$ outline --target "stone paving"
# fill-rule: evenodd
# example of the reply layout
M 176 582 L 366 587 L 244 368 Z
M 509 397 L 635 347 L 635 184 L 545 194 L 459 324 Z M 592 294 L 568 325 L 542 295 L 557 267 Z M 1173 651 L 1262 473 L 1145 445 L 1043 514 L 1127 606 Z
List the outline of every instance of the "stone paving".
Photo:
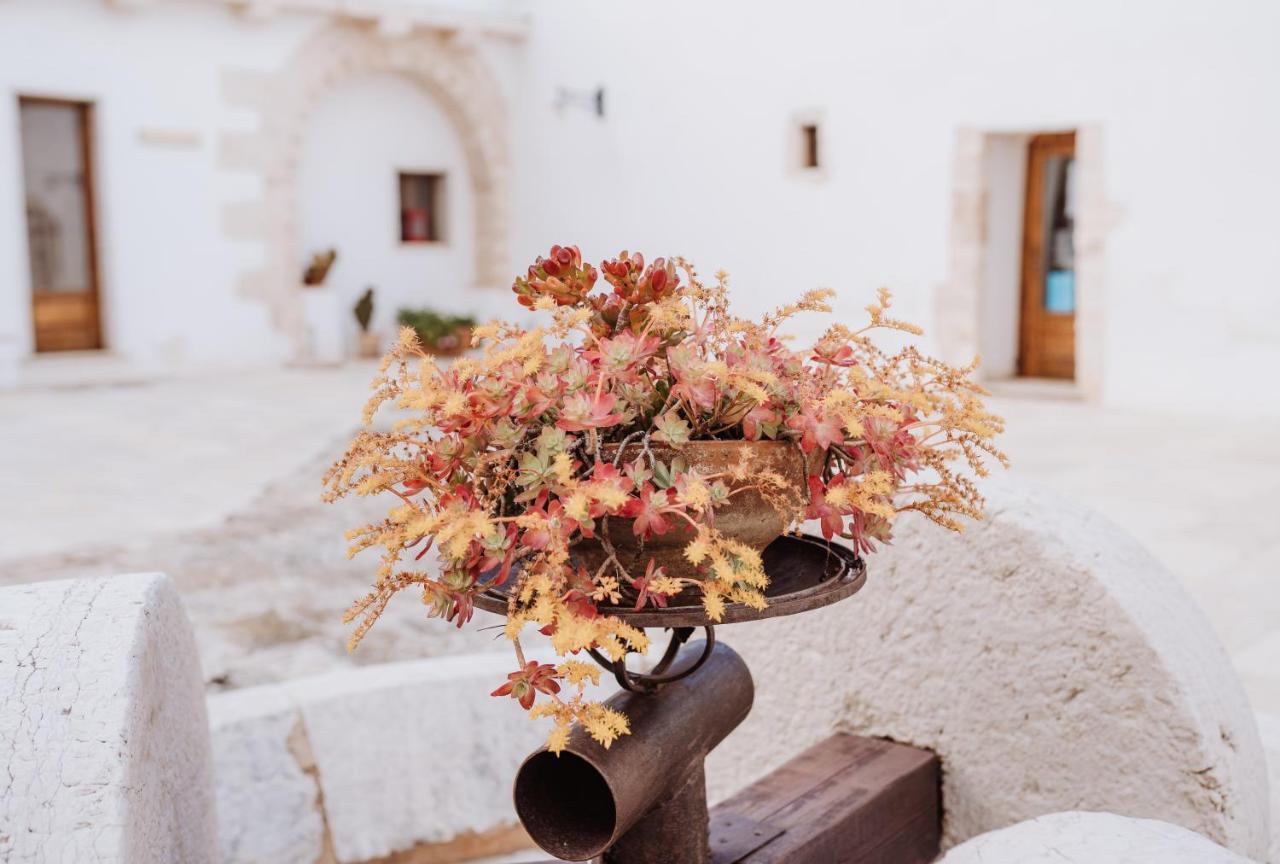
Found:
M 342 531 L 377 512 L 377 504 L 320 505 L 318 476 L 355 425 L 373 368 L 367 363 L 340 367 L 223 374 L 147 383 L 44 388 L 0 395 L 0 471 L 7 493 L 0 502 L 0 583 L 141 570 L 165 570 L 178 582 L 197 630 L 210 688 L 244 686 L 354 663 L 368 663 L 491 647 L 494 632 L 460 631 L 421 619 L 422 607 L 408 596 L 395 605 L 355 655 L 346 655 L 338 613 L 367 587 L 372 562 L 344 559 Z M 1257 710 L 1280 713 L 1280 462 L 1274 455 L 1280 421 L 1168 416 L 1123 412 L 1062 399 L 997 399 L 1010 424 L 1005 443 L 1018 476 L 1095 507 L 1134 535 L 1174 572 L 1204 609 L 1236 663 Z

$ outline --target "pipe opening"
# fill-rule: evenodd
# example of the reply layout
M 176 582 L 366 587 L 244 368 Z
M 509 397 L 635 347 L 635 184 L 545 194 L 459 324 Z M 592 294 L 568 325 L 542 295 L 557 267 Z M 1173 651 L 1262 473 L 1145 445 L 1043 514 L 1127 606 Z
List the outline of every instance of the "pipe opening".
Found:
M 617 818 L 616 807 L 612 792 L 600 772 L 582 757 L 566 751 L 558 757 L 546 750 L 529 757 L 516 776 L 514 796 L 517 813 L 529 835 L 544 851 L 571 860 L 586 860 L 604 851 L 613 838 Z

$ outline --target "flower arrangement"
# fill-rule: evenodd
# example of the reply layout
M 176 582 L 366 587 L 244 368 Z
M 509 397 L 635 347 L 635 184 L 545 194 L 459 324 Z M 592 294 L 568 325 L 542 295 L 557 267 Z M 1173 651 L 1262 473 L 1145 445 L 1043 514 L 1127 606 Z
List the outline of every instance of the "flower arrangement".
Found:
M 364 414 L 365 426 L 325 477 L 327 499 L 389 492 L 396 500 L 384 520 L 349 531 L 351 554 L 377 547 L 382 556 L 373 590 L 347 612 L 353 649 L 398 591 L 417 588 L 431 615 L 462 626 L 471 618 L 476 595 L 514 579 L 505 630 L 516 655 L 516 667 L 492 695 L 512 697 L 533 715 L 554 720 L 548 746 L 558 753 L 577 722 L 605 747 L 629 730 L 626 717 L 587 697 L 586 687 L 599 682 L 599 667 L 574 656 L 593 648 L 615 661 L 647 647 L 645 634 L 609 611 L 699 601 L 710 621 L 719 621 L 728 602 L 764 608 L 768 582 L 758 546 L 725 530 L 726 514 L 748 497 L 765 503 L 782 529 L 816 519 L 825 538 L 844 537 L 864 554 L 889 541 L 896 515 L 913 510 L 947 528 L 961 531 L 960 517 L 980 518 L 983 500 L 971 476 L 985 476 L 987 460 L 1006 461 L 993 442 L 1003 422 L 984 407 L 970 367 L 955 368 L 909 347 L 890 353 L 873 344 L 871 332 L 883 328 L 919 335 L 920 329 L 889 316 L 890 295 L 882 289 L 863 327 L 832 324 L 808 349 L 791 348 L 779 329 L 798 312 L 830 313 L 830 291 L 813 291 L 754 322 L 731 315 L 724 272 L 706 285 L 687 261 L 623 253 L 595 268 L 572 246 L 554 246 L 513 283 L 517 300 L 547 319 L 537 328 L 498 322 L 476 328 L 473 341 L 484 354 L 437 366 L 408 327 L 385 359 Z M 687 456 L 702 442 L 756 442 L 795 454 L 795 463 L 755 459 L 753 447 L 710 469 Z M 552 664 L 525 659 L 520 638 L 527 626 L 546 634 L 563 662 Z M 405 414 L 388 432 L 370 427 L 374 413 L 389 402 Z M 434 547 L 439 566 L 432 573 L 418 563 Z M 595 291 L 601 273 L 608 289 Z

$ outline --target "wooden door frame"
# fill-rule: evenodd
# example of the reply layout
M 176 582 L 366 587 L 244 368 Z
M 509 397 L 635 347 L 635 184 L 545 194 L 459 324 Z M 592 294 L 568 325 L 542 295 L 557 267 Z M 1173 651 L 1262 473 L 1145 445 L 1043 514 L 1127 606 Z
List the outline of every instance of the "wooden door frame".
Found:
M 18 94 L 19 123 L 23 106 L 38 105 L 76 108 L 80 113 L 80 151 L 83 168 L 82 197 L 85 212 L 88 274 L 88 292 L 92 309 L 92 345 L 84 350 L 98 350 L 104 347 L 102 320 L 102 299 L 96 199 L 96 168 L 93 143 L 95 120 L 95 105 L 93 101 L 47 96 Z M 49 294 L 55 292 L 39 292 L 35 283 L 30 283 L 30 289 L 32 312 L 32 344 L 34 352 L 40 352 L 34 308 L 37 294 Z M 30 252 L 28 248 L 28 273 L 30 265 Z
M 1035 178 L 1041 177 L 1042 159 L 1056 155 L 1068 155 L 1074 158 L 1076 151 L 1076 132 L 1071 131 L 1034 134 L 1028 143 L 1024 202 L 1019 324 L 1017 369 L 1020 376 L 1036 377 L 1046 373 L 1032 345 L 1037 327 L 1028 323 L 1043 318 L 1044 288 L 1044 228 L 1043 221 L 1045 184 Z M 1072 348 L 1073 366 L 1077 365 L 1074 343 Z M 1075 311 L 1072 318 L 1074 330 Z

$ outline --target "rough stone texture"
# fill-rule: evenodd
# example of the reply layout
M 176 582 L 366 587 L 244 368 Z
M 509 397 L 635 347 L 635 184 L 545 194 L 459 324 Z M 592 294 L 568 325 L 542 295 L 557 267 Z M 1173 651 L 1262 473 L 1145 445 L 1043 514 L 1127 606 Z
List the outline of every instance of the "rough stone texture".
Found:
M 511 653 L 501 652 L 380 665 L 210 696 L 224 864 L 276 861 L 315 861 L 360 862 L 431 843 L 445 843 L 467 833 L 484 834 L 516 824 L 510 791 L 515 769 L 546 735 L 545 725 L 526 721 L 511 700 L 489 698 L 488 694 L 513 666 Z
M 1269 857 L 1266 859 L 1274 864 L 1280 864 L 1280 716 L 1260 713 L 1257 717 L 1259 731 L 1265 753 L 1269 776 L 1270 794 L 1271 836 Z
M 137 574 L 99 580 L 58 581 L 0 589 L 0 805 L 0 860 L 7 862 L 121 862 L 125 864 L 199 864 L 216 861 L 215 819 L 206 707 L 192 632 L 175 589 L 163 574 Z
M 938 751 L 944 765 L 945 841 L 948 845 L 1032 817 L 1075 807 L 1164 819 L 1207 835 L 1241 853 L 1261 858 L 1268 844 L 1267 786 L 1259 736 L 1245 696 L 1208 624 L 1174 579 L 1133 540 L 1097 514 L 1003 479 L 989 484 L 989 518 L 957 536 L 904 516 L 894 546 L 870 559 L 868 585 L 851 600 L 817 612 L 726 629 L 721 637 L 747 658 L 757 682 L 756 706 L 746 723 L 712 754 L 709 772 L 716 797 L 739 788 L 837 729 L 886 737 Z
M 259 687 L 210 698 L 210 715 L 219 824 L 220 861 L 239 864 L 273 864 L 277 862 L 319 862 L 325 849 L 325 828 L 318 800 L 319 790 L 314 776 L 306 771 L 291 742 L 303 731 L 300 711 L 279 687 Z
M 943 858 L 943 864 L 1251 864 L 1249 860 L 1187 829 L 1158 820 L 1130 818 L 1109 813 L 1076 811 L 1046 815 L 974 838 L 955 848 Z

